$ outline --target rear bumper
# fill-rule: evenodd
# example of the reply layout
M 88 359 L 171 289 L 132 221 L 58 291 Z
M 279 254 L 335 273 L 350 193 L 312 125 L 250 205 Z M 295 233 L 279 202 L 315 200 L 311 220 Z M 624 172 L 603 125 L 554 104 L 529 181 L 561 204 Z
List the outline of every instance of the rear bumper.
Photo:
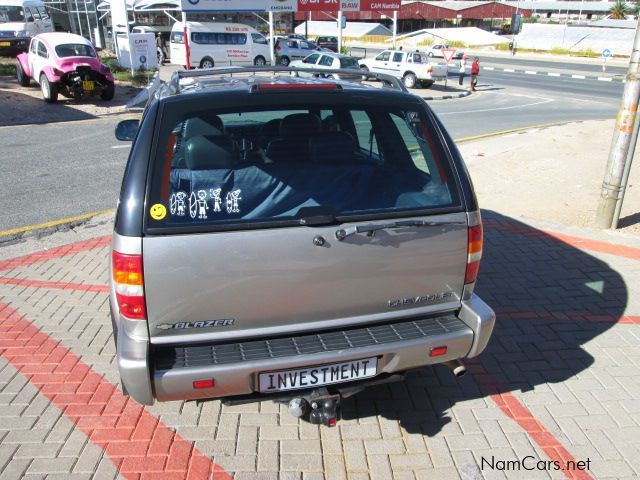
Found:
M 458 313 L 435 318 L 406 320 L 398 323 L 335 332 L 274 339 L 216 345 L 190 345 L 151 347 L 148 340 L 136 335 L 118 334 L 118 364 L 123 382 L 132 397 L 142 404 L 153 403 L 154 398 L 161 401 L 206 399 L 257 394 L 259 373 L 335 363 L 372 357 L 378 357 L 378 374 L 391 374 L 447 361 L 477 356 L 484 350 L 491 336 L 495 322 L 495 313 L 476 295 L 464 301 Z M 215 378 L 214 388 L 194 390 L 193 381 Z M 431 349 L 447 345 L 447 354 L 430 358 Z M 292 344 L 296 350 L 290 350 Z
M 21 52 L 27 51 L 30 40 L 29 38 L 0 38 L 0 55 L 15 54 Z

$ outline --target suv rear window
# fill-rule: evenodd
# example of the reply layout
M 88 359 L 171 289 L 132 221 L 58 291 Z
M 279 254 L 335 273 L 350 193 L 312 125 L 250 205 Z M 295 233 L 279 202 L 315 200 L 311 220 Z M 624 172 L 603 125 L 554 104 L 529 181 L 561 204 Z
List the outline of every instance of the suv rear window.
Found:
M 255 228 L 289 224 L 298 226 L 301 218 L 318 211 L 342 221 L 391 216 L 408 216 L 460 206 L 457 184 L 450 169 L 449 162 L 424 112 L 364 105 L 343 106 L 323 105 L 311 108 L 262 107 L 215 111 L 207 110 L 192 113 L 175 123 L 161 125 L 157 156 L 152 169 L 146 224 L 150 227 L 168 228 L 186 226 L 221 228 Z M 166 215 L 153 215 L 153 206 L 163 204 Z

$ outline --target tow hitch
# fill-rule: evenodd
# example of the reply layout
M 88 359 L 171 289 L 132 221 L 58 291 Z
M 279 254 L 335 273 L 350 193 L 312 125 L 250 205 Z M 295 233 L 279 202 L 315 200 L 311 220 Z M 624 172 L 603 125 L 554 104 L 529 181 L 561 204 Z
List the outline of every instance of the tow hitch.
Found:
M 309 395 L 291 399 L 288 406 L 289 412 L 296 417 L 301 417 L 313 424 L 320 424 L 332 427 L 336 425 L 340 415 L 340 406 L 341 396 L 338 394 L 331 395 L 325 388 L 312 391 Z

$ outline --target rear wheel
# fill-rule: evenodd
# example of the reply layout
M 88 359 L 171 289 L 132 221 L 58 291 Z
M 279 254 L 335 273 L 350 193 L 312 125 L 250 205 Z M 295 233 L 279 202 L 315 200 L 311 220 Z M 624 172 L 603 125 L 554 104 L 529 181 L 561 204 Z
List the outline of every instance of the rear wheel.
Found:
M 209 57 L 205 57 L 201 60 L 200 64 L 200 68 L 207 69 L 213 68 L 214 66 L 214 60 Z
M 43 97 L 44 101 L 48 103 L 53 103 L 57 102 L 58 94 L 58 87 L 57 83 L 49 81 L 44 73 L 40 77 L 40 82 L 41 90 Z
M 109 101 L 113 99 L 115 94 L 115 86 L 113 82 L 108 82 L 105 88 L 101 93 L 101 98 L 102 100 Z
M 406 88 L 413 88 L 415 87 L 417 82 L 416 75 L 410 72 L 407 72 L 403 77 L 403 82 Z
M 264 57 L 262 56 L 257 56 L 254 60 L 254 65 L 257 66 L 264 66 L 266 65 L 266 61 Z
M 434 57 L 434 56 L 433 52 L 428 52 L 428 56 L 430 57 Z
M 280 60 L 280 65 L 284 66 L 288 66 L 290 62 L 290 59 L 286 56 L 282 56 Z
M 16 73 L 17 79 L 20 85 L 24 87 L 28 87 L 30 84 L 30 77 L 26 75 L 20 63 L 19 61 L 16 67 Z
M 369 72 L 369 68 L 365 65 L 360 65 L 360 69 L 363 73 L 367 73 Z M 370 78 L 369 76 L 365 76 L 364 78 L 365 80 L 369 80 Z

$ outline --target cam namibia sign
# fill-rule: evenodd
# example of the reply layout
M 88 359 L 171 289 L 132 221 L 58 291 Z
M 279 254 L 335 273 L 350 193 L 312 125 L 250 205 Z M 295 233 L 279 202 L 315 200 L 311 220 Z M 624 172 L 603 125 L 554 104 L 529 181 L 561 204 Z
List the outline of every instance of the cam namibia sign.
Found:
M 181 0 L 181 7 L 183 11 L 187 12 L 208 11 L 206 12 L 225 11 L 252 11 L 293 12 L 297 10 L 297 4 L 298 0 Z
M 287 12 L 302 11 L 355 11 L 384 11 L 400 9 L 400 0 L 386 0 L 381 1 L 375 0 L 181 0 L 182 11 L 189 12 L 205 11 L 209 12 L 222 11 L 257 11 Z

